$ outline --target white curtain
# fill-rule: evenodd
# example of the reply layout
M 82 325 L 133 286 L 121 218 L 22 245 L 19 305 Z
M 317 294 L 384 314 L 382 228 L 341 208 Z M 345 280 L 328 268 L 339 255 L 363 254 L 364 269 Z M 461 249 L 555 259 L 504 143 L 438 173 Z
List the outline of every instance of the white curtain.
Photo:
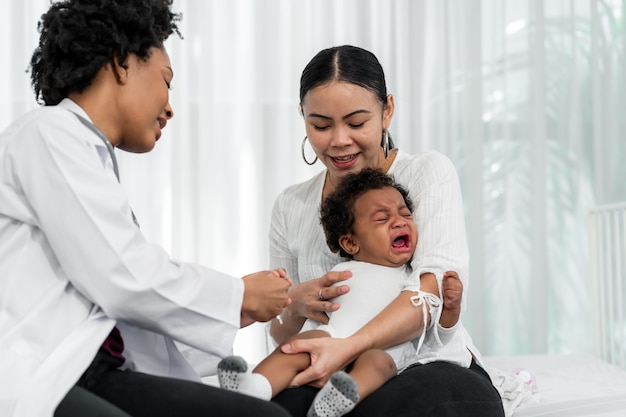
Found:
M 200 262 L 238 276 L 267 267 L 267 233 L 272 202 L 282 188 L 305 179 L 322 169 L 320 163 L 309 168 L 299 156 L 304 127 L 297 110 L 300 72 L 311 57 L 322 48 L 347 43 L 364 47 L 376 53 L 386 71 L 388 90 L 396 96 L 396 114 L 390 130 L 400 148 L 410 152 L 434 148 L 448 155 L 456 163 L 462 183 L 471 256 L 471 288 L 465 289 L 470 303 L 463 319 L 483 353 L 495 355 L 582 352 L 591 350 L 588 290 L 587 211 L 594 205 L 626 200 L 626 124 L 625 0 L 175 0 L 174 9 L 183 13 L 182 40 L 174 36 L 167 43 L 175 74 L 171 100 L 175 113 L 155 151 L 145 155 L 120 155 L 123 180 L 145 234 L 168 249 L 174 258 Z M 0 76 L 0 130 L 25 110 L 36 107 L 25 70 L 37 40 L 36 21 L 49 5 L 46 0 L 10 0 L 0 16 L 1 55 Z M 242 330 L 235 350 L 255 361 L 263 355 L 260 325 Z

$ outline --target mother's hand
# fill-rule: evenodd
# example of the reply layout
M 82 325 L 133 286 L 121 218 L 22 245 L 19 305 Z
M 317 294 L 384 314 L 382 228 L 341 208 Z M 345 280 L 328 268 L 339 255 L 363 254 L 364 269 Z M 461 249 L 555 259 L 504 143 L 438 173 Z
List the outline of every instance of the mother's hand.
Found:
M 345 368 L 356 359 L 360 352 L 354 347 L 359 345 L 351 341 L 350 338 L 340 338 L 322 337 L 324 338 L 300 339 L 293 340 L 281 346 L 282 353 L 291 354 L 306 352 L 310 355 L 311 361 L 311 365 L 306 369 L 295 376 L 291 383 L 292 386 L 300 386 L 308 384 L 321 388 L 329 379 L 331 375 L 335 372 Z
M 325 313 L 335 311 L 339 308 L 339 304 L 333 302 L 332 299 L 349 292 L 349 286 L 345 285 L 332 285 L 343 281 L 353 276 L 350 271 L 330 271 L 320 278 L 310 280 L 290 288 L 289 293 L 292 303 L 287 307 L 289 311 L 289 315 L 293 317 L 308 318 L 324 324 L 328 324 L 328 315 Z

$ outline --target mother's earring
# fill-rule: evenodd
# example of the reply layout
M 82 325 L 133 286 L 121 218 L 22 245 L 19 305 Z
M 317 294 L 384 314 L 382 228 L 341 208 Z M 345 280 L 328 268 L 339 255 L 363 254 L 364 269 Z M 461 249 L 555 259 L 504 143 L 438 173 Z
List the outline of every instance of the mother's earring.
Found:
M 302 142 L 301 148 L 302 156 L 303 159 L 307 165 L 314 165 L 317 161 L 318 159 L 317 154 L 313 162 L 309 162 L 306 157 L 305 154 L 305 144 L 308 138 L 309 137 L 305 136 Z
M 382 145 L 385 159 L 388 159 L 389 151 L 389 142 L 388 133 L 386 129 L 383 132 Z

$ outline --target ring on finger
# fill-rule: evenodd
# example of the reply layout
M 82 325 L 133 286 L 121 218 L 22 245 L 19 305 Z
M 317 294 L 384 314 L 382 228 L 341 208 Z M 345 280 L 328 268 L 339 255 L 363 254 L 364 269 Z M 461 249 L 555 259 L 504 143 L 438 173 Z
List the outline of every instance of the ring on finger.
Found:
M 325 301 L 327 300 L 323 297 L 322 293 L 322 289 L 324 288 L 320 288 L 318 293 L 318 297 L 320 301 Z

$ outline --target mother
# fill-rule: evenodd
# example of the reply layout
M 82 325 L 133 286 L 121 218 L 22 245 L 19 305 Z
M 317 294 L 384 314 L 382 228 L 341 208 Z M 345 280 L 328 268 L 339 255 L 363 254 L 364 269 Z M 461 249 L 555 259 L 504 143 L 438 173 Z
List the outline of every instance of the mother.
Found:
M 415 365 L 404 371 L 358 405 L 350 416 L 403 416 L 424 415 L 503 416 L 501 399 L 481 365 L 479 353 L 461 322 L 451 330 L 444 330 L 437 325 L 429 327 L 424 322 L 436 323 L 439 317 L 424 317 L 424 309 L 415 307 L 411 300 L 420 290 L 439 295 L 444 271 L 456 270 L 467 290 L 468 286 L 468 256 L 462 199 L 457 173 L 450 160 L 439 152 L 429 151 L 410 155 L 395 148 L 388 131 L 394 111 L 394 97 L 387 93 L 383 69 L 374 54 L 360 48 L 346 45 L 322 50 L 306 66 L 301 76 L 300 107 L 305 123 L 307 136 L 303 140 L 303 157 L 309 165 L 320 159 L 327 169 L 309 180 L 285 189 L 275 202 L 270 231 L 271 268 L 284 267 L 295 283 L 289 294 L 293 301 L 271 325 L 270 332 L 275 342 L 280 343 L 299 331 L 307 317 L 326 323 L 326 313 L 341 308 L 332 299 L 349 291 L 349 272 L 339 273 L 326 272 L 343 260 L 328 249 L 319 220 L 319 204 L 347 174 L 368 167 L 379 168 L 390 174 L 408 190 L 416 205 L 414 215 L 420 240 L 412 264 L 413 271 L 401 293 L 385 310 L 351 337 L 343 339 L 330 338 L 302 340 L 282 346 L 285 353 L 310 352 L 312 365 L 293 380 L 294 385 L 302 387 L 286 390 L 274 399 L 296 416 L 304 416 L 317 390 L 308 384 L 320 387 L 333 372 L 346 366 L 366 349 L 385 348 L 410 340 L 418 341 L 423 332 L 427 332 L 425 342 L 415 358 Z M 441 347 L 432 336 L 447 331 L 452 333 L 450 341 Z M 307 139 L 316 155 L 313 161 L 307 160 L 304 151 Z

